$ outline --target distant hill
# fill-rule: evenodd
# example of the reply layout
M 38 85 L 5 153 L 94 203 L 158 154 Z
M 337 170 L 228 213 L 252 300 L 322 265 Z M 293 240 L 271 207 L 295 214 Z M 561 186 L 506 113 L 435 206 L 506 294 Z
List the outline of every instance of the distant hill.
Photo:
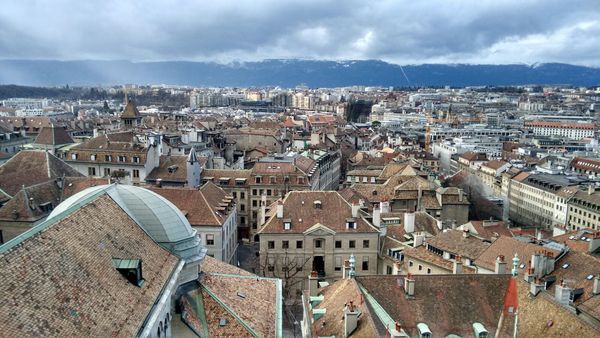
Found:
M 171 62 L 88 61 L 60 61 L 0 60 L 0 84 L 13 84 L 37 86 L 92 85 L 111 85 L 128 83 L 143 84 L 171 84 L 201 86 L 272 86 L 293 87 L 302 84 L 312 87 L 332 87 L 356 85 L 377 86 L 465 86 L 539 84 L 565 84 L 579 86 L 600 86 L 600 68 L 595 68 L 556 63 L 538 64 L 532 66 L 519 64 L 503 65 L 430 64 L 401 66 L 376 60 L 350 61 L 270 60 L 255 62 L 234 63 L 225 65 L 215 63 L 175 61 Z

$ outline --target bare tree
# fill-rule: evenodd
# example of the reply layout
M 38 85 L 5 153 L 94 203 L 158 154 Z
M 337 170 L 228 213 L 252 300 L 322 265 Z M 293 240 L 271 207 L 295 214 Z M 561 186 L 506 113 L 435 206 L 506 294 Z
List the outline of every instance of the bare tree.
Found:
M 266 252 L 262 257 L 257 256 L 254 262 L 256 274 L 266 277 L 270 277 L 282 279 L 283 289 L 283 297 L 286 302 L 291 305 L 296 304 L 298 297 L 292 292 L 300 287 L 301 287 L 305 274 L 306 266 L 310 259 L 310 257 L 293 256 L 288 254 L 287 249 L 283 254 Z

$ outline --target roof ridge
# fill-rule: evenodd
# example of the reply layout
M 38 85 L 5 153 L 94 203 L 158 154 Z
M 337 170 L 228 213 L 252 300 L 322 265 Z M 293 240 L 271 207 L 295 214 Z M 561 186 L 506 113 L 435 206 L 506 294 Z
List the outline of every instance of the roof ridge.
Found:
M 215 212 L 210 204 L 204 195 L 204 192 L 200 190 L 199 191 L 204 201 L 211 212 L 211 213 L 217 222 L 217 223 L 222 225 L 215 213 Z

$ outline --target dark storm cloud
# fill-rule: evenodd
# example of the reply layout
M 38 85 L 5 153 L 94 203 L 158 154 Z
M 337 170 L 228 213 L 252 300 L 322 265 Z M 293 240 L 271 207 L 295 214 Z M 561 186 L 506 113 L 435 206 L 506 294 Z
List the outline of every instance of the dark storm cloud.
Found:
M 74 0 L 42 1 L 21 0 L 3 4 L 0 13 L 0 58 L 55 59 L 200 60 L 208 60 L 220 62 L 254 60 L 270 58 L 363 59 L 371 58 L 400 63 L 449 62 L 483 63 L 538 62 L 565 62 L 600 66 L 600 7 L 597 0 L 579 1 L 538 0 L 502 1 L 220 1 L 78 1 Z

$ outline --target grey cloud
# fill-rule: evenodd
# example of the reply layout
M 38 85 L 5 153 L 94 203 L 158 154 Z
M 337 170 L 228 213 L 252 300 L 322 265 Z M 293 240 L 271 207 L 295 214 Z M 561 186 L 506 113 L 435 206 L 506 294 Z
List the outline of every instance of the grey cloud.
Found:
M 558 0 L 482 1 L 252 1 L 92 1 L 58 0 L 48 5 L 46 1 L 26 0 L 3 5 L 0 15 L 0 59 L 117 59 L 140 60 L 207 60 L 220 62 L 254 60 L 267 58 L 380 59 L 398 63 L 449 62 L 495 63 L 565 62 L 600 66 L 600 42 L 598 37 L 600 9 L 596 0 L 562 1 Z

